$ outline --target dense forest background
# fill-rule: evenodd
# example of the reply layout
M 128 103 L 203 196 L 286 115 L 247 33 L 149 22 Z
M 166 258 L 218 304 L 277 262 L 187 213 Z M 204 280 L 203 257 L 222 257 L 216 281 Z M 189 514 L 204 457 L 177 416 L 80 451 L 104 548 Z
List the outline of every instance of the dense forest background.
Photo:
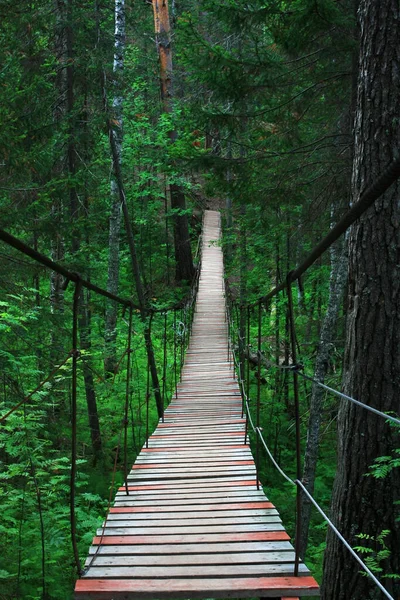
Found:
M 77 552 L 82 563 L 94 533 L 105 515 L 108 499 L 124 481 L 124 437 L 131 465 L 174 391 L 188 338 L 192 292 L 198 269 L 202 212 L 206 207 L 222 211 L 227 285 L 239 339 L 237 347 L 250 397 L 261 381 L 261 423 L 275 459 L 295 477 L 294 405 L 291 372 L 278 368 L 291 362 L 287 297 L 281 294 L 262 309 L 262 370 L 257 372 L 257 312 L 241 308 L 280 284 L 395 156 L 399 138 L 399 6 L 395 0 L 384 0 L 379 8 L 372 0 L 171 1 L 168 14 L 165 2 L 46 0 L 40 2 L 3 0 L 0 6 L 0 205 L 1 227 L 68 270 L 126 301 L 113 301 L 83 286 L 76 301 L 76 283 L 2 243 L 0 269 L 0 315 L 1 415 L 22 404 L 0 423 L 1 540 L 0 597 L 6 599 L 70 599 L 77 571 L 70 536 L 71 428 L 77 412 L 75 496 Z M 398 186 L 394 188 L 294 286 L 298 358 L 306 372 L 382 410 L 398 414 L 397 390 L 400 381 L 398 265 L 399 233 Z M 300 390 L 303 481 L 394 596 L 399 591 L 400 497 L 398 429 L 354 407 L 339 407 L 338 399 L 303 379 Z M 382 598 L 329 535 L 323 594 L 324 600 Z M 326 526 L 304 501 L 302 553 L 320 581 L 326 544 Z M 264 456 L 261 477 L 270 498 L 278 506 L 289 532 L 294 533 L 295 496 Z M 73 355 L 74 298 L 79 355 Z M 70 365 L 77 362 L 77 398 Z

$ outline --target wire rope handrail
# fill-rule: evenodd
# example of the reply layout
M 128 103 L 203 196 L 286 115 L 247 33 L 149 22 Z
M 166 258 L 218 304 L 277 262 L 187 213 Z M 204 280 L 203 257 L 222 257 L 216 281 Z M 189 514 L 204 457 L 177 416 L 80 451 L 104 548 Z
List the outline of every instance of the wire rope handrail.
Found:
M 360 401 L 355 399 L 350 396 L 332 388 L 323 383 L 316 379 L 304 373 L 299 369 L 297 371 L 299 375 L 308 380 L 314 383 L 320 387 L 333 394 L 341 398 L 349 401 L 379 416 L 387 420 L 390 420 L 400 426 L 400 419 L 392 416 L 370 406 Z
M 31 247 L 23 241 L 4 230 L 0 228 L 0 240 L 27 256 L 51 270 L 60 274 L 65 278 L 66 286 L 71 280 L 75 283 L 79 281 L 81 286 L 118 303 L 126 307 L 131 307 L 140 311 L 140 306 L 136 304 L 131 300 L 114 294 L 103 288 L 94 284 L 90 281 L 85 279 L 78 273 L 67 268 Z M 180 300 L 164 307 L 156 307 L 150 306 L 145 308 L 145 312 L 150 313 L 161 313 L 179 309 L 185 306 L 186 303 L 190 301 L 193 295 L 192 290 L 197 288 L 201 262 L 201 248 L 196 253 L 196 257 L 199 257 L 199 263 L 192 280 L 189 292 Z
M 278 365 L 268 362 L 268 368 L 275 368 L 287 371 L 296 371 L 298 375 L 324 389 L 332 394 L 337 396 L 342 399 L 347 400 L 385 419 L 391 421 L 397 425 L 400 425 L 400 419 L 389 414 L 383 412 L 344 393 L 323 383 L 314 377 L 308 375 L 303 371 L 304 367 L 302 364 Z
M 271 299 L 280 292 L 287 288 L 287 279 L 293 282 L 300 279 L 310 266 L 328 250 L 333 243 L 339 239 L 360 216 L 370 208 L 375 201 L 400 177 L 400 155 L 395 160 L 391 162 L 381 176 L 367 188 L 356 203 L 350 208 L 342 218 L 318 244 L 314 248 L 300 265 L 296 268 L 288 273 L 286 280 L 277 286 L 265 295 L 259 298 L 255 301 L 244 305 L 245 308 L 251 308 L 264 303 Z

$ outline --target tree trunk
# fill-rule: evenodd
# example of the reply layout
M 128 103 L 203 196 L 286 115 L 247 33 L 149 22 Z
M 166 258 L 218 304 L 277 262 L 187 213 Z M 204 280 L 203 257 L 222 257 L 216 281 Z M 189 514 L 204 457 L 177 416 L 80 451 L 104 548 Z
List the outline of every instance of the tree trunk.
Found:
M 151 336 L 150 328 L 148 321 L 146 307 L 146 301 L 137 254 L 135 240 L 131 226 L 122 177 L 121 166 L 118 160 L 118 155 L 115 136 L 109 121 L 108 123 L 110 144 L 113 162 L 114 171 L 119 193 L 121 203 L 131 260 L 132 267 L 142 320 L 144 324 L 144 334 L 146 349 L 150 370 L 158 414 L 159 418 L 163 418 L 164 410 L 163 401 L 160 388 Z M 104 92 L 104 97 L 106 101 L 105 89 Z
M 172 103 L 173 95 L 172 76 L 173 70 L 169 13 L 167 0 L 152 0 L 157 47 L 160 64 L 160 84 L 163 109 L 165 113 L 172 113 Z M 172 183 L 170 187 L 171 208 L 174 212 L 173 220 L 174 224 L 174 236 L 176 267 L 176 281 L 191 280 L 194 274 L 194 268 L 190 241 L 188 217 L 186 213 L 186 203 L 184 191 L 178 184 Z M 177 140 L 177 131 L 173 128 L 170 134 L 171 144 Z
M 226 175 L 226 179 L 228 186 L 228 193 L 226 197 L 226 201 L 225 205 L 226 209 L 226 227 L 227 239 L 226 250 L 225 254 L 228 260 L 230 260 L 232 256 L 233 219 L 232 212 L 232 198 L 229 189 L 232 177 L 231 170 L 228 166 Z M 226 157 L 228 161 L 232 159 L 232 151 L 231 144 L 232 143 L 228 142 L 227 147 L 227 153 Z
M 90 319 L 91 321 L 90 307 L 90 292 L 82 289 L 79 307 L 79 321 L 80 347 L 84 352 L 82 359 L 82 367 L 84 379 L 86 400 L 87 404 L 89 426 L 94 457 L 94 462 L 101 455 L 102 447 L 101 435 L 94 382 L 93 372 L 90 366 L 91 332 Z
M 58 98 L 53 113 L 54 124 L 57 129 L 61 127 L 66 115 L 66 91 L 67 87 L 65 66 L 67 57 L 66 36 L 66 8 L 63 0 L 56 0 L 54 5 L 55 21 L 54 51 L 56 62 L 59 65 L 55 79 L 55 87 Z M 63 231 L 63 197 L 53 197 L 51 208 L 51 222 L 54 233 L 51 238 L 51 257 L 53 261 L 58 262 L 63 261 L 65 253 L 64 240 L 61 231 Z M 64 312 L 64 301 L 63 276 L 51 270 L 50 277 L 50 313 L 58 318 Z M 59 328 L 54 324 L 51 334 L 50 362 L 54 365 L 59 358 L 59 349 L 61 345 Z M 64 152 L 62 157 L 55 161 L 53 169 L 56 178 L 62 178 L 64 170 Z
M 329 366 L 330 357 L 332 350 L 337 320 L 341 306 L 347 277 L 347 270 L 348 264 L 346 243 L 342 240 L 331 248 L 331 265 L 330 286 L 328 304 L 322 326 L 320 340 L 315 363 L 314 378 L 323 383 Z M 308 491 L 313 495 L 319 449 L 320 426 L 322 419 L 323 403 L 325 392 L 320 386 L 313 384 L 310 405 L 310 413 L 309 417 L 302 480 Z M 307 547 L 309 526 L 312 508 L 311 502 L 303 494 L 302 498 L 301 521 L 300 556 L 304 559 Z
M 240 277 L 239 300 L 240 308 L 239 331 L 239 349 L 240 375 L 242 380 L 246 379 L 245 364 L 245 352 L 247 341 L 246 330 L 247 318 L 246 309 L 243 307 L 247 300 L 247 250 L 246 227 L 246 206 L 243 202 L 240 207 L 240 219 L 239 242 L 240 246 L 239 250 L 240 254 Z
M 67 156 L 68 174 L 73 182 L 76 175 L 76 126 L 74 114 L 74 78 L 73 27 L 72 0 L 68 0 L 67 7 L 66 41 L 67 57 L 66 77 L 67 91 L 67 108 L 68 130 Z M 98 457 L 101 450 L 101 440 L 97 406 L 92 373 L 89 369 L 88 359 L 86 357 L 83 362 L 83 370 L 90 429 L 94 456 Z M 71 183 L 69 192 L 70 206 L 70 216 L 72 229 L 71 234 L 71 249 L 73 257 L 79 257 L 81 242 L 80 220 L 81 214 L 80 203 L 76 186 Z M 87 311 L 81 296 L 79 308 L 79 323 L 81 347 L 85 350 L 90 349 L 90 315 Z
M 119 163 L 122 163 L 123 123 L 123 99 L 120 89 L 124 65 L 125 35 L 125 0 L 115 0 L 115 12 L 114 55 L 113 71 L 115 78 L 115 92 L 113 102 L 113 110 L 114 118 L 117 124 L 115 128 L 115 140 Z M 121 203 L 118 192 L 118 187 L 114 178 L 111 182 L 111 206 L 109 222 L 109 252 L 107 286 L 107 290 L 116 295 L 118 294 L 119 274 L 119 258 L 121 215 Z M 118 305 L 114 302 L 107 302 L 105 328 L 105 348 L 104 369 L 106 377 L 114 375 L 117 363 L 116 349 Z
M 349 310 L 345 356 L 344 387 L 346 393 L 385 412 L 399 411 L 398 393 L 400 382 L 400 281 L 398 274 L 400 239 L 400 186 L 398 182 L 352 227 L 349 243 Z M 390 456 L 398 444 L 398 432 L 383 419 L 344 400 L 339 413 L 338 470 L 333 493 L 331 513 L 335 523 L 351 545 L 362 545 L 356 535 L 362 533 L 375 537 L 385 530 L 390 530 L 386 542 L 391 554 L 381 564 L 384 573 L 400 573 L 400 523 L 396 516 L 396 503 L 400 497 L 400 476 L 397 468 L 379 480 L 366 475 L 375 458 L 382 455 Z M 358 13 L 361 33 L 352 189 L 354 201 L 394 157 L 400 137 L 400 95 L 390 91 L 399 89 L 400 40 L 400 8 L 397 0 L 383 0 L 379 3 L 369 0 L 361 0 Z M 335 536 L 328 533 L 322 596 L 324 600 L 361 600 L 382 598 L 382 594 L 369 579 L 360 575 L 358 566 Z M 385 586 L 396 599 L 400 592 L 399 582 L 385 579 Z
M 179 281 L 185 280 L 189 281 L 193 278 L 194 270 L 189 232 L 189 226 L 186 212 L 186 202 L 184 193 L 181 187 L 176 184 L 170 184 L 171 209 L 175 210 L 174 219 L 174 239 L 175 249 L 176 271 L 176 280 Z

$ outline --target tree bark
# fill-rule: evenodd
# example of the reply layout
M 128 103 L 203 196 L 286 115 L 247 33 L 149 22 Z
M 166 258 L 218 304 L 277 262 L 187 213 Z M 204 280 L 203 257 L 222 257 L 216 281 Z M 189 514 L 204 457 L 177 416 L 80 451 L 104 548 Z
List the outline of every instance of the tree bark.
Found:
M 172 80 L 173 67 L 172 58 L 170 20 L 167 0 L 152 0 L 157 47 L 160 64 L 160 80 L 161 96 L 164 112 L 170 114 L 172 110 L 173 89 Z M 191 280 L 194 274 L 194 268 L 190 241 L 188 217 L 186 213 L 186 201 L 184 191 L 180 185 L 172 182 L 170 189 L 171 208 L 174 212 L 173 220 L 176 268 L 176 281 Z M 171 144 L 177 140 L 177 131 L 173 128 L 170 132 Z
M 399 411 L 398 393 L 400 382 L 400 279 L 398 274 L 400 239 L 400 186 L 398 182 L 392 186 L 352 228 L 349 243 L 349 310 L 345 356 L 344 387 L 346 393 L 383 411 Z M 382 455 L 391 455 L 398 442 L 398 432 L 383 419 L 351 403 L 343 402 L 339 414 L 338 470 L 333 493 L 331 513 L 335 523 L 351 545 L 361 545 L 356 534 L 363 533 L 376 537 L 385 529 L 391 531 L 386 541 L 391 554 L 380 566 L 385 573 L 400 573 L 400 523 L 396 516 L 395 502 L 400 499 L 400 475 L 395 468 L 386 478 L 378 479 L 366 475 L 375 458 Z M 379 3 L 369 0 L 362 0 L 359 7 L 360 49 L 352 189 L 354 201 L 394 157 L 400 137 L 400 95 L 392 92 L 399 89 L 400 40 L 400 8 L 397 0 L 383 0 Z M 360 576 L 358 566 L 333 534 L 328 533 L 322 596 L 323 600 L 361 600 L 382 598 L 382 594 L 368 578 Z M 396 599 L 400 592 L 399 582 L 385 579 L 385 586 Z
M 119 88 L 124 67 L 125 33 L 125 0 L 115 0 L 115 9 L 114 58 L 113 69 L 115 80 L 115 90 L 113 102 L 113 114 L 116 122 L 115 133 L 115 141 L 119 164 L 122 164 L 123 120 L 123 98 Z M 109 252 L 107 286 L 107 290 L 116 295 L 118 294 L 119 276 L 119 260 L 121 213 L 121 204 L 116 180 L 112 178 L 111 185 L 111 206 L 109 222 Z M 116 349 L 118 305 L 113 302 L 108 302 L 106 310 L 105 329 L 105 348 L 104 369 L 106 377 L 114 375 L 117 363 Z

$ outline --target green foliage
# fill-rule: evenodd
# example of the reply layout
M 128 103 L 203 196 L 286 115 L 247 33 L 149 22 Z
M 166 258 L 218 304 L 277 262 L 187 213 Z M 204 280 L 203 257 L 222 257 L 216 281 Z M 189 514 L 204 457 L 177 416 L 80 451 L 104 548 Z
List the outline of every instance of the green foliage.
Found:
M 356 546 L 354 549 L 364 556 L 363 558 L 366 565 L 373 573 L 380 574 L 384 572 L 384 568 L 382 566 L 382 562 L 389 558 L 392 553 L 386 544 L 386 539 L 390 534 L 390 530 L 382 530 L 381 533 L 376 536 L 372 536 L 367 534 L 361 533 L 355 536 L 360 540 L 368 544 L 369 545 L 364 545 Z M 400 579 L 400 574 L 382 574 L 382 578 L 391 579 Z M 367 576 L 366 572 L 362 572 L 363 575 Z
M 381 456 L 377 458 L 374 463 L 370 468 L 370 475 L 378 479 L 385 478 L 391 473 L 393 469 L 400 467 L 400 449 L 394 449 L 395 456 Z

